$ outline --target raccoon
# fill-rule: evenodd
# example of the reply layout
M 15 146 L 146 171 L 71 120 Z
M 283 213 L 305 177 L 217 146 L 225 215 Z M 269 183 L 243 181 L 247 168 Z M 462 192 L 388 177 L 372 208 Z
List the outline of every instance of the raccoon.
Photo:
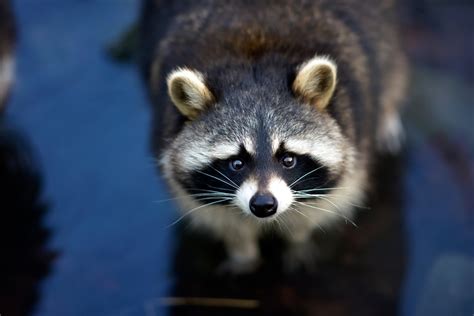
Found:
M 13 81 L 14 69 L 13 47 L 14 45 L 14 29 L 12 13 L 9 5 L 9 1 L 5 0 L 0 0 L 0 114 L 4 107 Z
M 259 1 L 236 0 L 223 2 L 210 0 L 170 2 L 154 1 L 144 2 L 141 29 L 142 70 L 153 103 L 152 146 L 162 173 L 184 213 L 180 218 L 187 218 L 194 227 L 208 230 L 225 243 L 229 258 L 224 267 L 235 272 L 253 271 L 261 260 L 257 240 L 267 228 L 279 232 L 290 243 L 286 257 L 289 266 L 308 257 L 308 241 L 313 230 L 318 227 L 330 229 L 338 223 L 355 223 L 355 205 L 363 202 L 364 194 L 369 186 L 368 174 L 378 149 L 396 151 L 400 145 L 401 126 L 399 118 L 399 109 L 404 94 L 407 68 L 397 35 L 395 5 L 390 1 L 321 0 Z

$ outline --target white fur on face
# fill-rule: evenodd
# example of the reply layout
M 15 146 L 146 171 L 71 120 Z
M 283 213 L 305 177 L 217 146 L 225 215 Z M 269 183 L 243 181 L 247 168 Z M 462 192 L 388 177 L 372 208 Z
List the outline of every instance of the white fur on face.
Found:
M 258 187 L 257 181 L 253 179 L 249 179 L 244 182 L 237 191 L 236 193 L 236 197 L 235 202 L 244 212 L 248 214 L 252 214 L 250 209 L 249 206 L 250 199 L 257 193 Z
M 200 169 L 205 166 L 211 164 L 213 160 L 218 159 L 226 159 L 239 153 L 240 149 L 238 143 L 227 143 L 215 145 L 212 146 L 206 143 L 198 143 L 190 146 L 182 150 L 176 159 L 180 160 L 179 164 L 182 169 L 186 171 L 191 171 Z M 202 149 L 206 148 L 206 150 Z
M 14 73 L 14 60 L 12 56 L 3 56 L 0 60 L 0 103 L 3 101 L 6 96 L 13 81 Z
M 243 142 L 244 147 L 247 152 L 253 155 L 257 154 L 256 153 L 255 144 L 251 138 L 245 138 Z
M 340 144 L 338 144 L 329 140 L 325 141 L 321 139 L 317 141 L 306 139 L 290 139 L 285 141 L 285 147 L 290 151 L 300 155 L 307 154 L 329 167 L 336 167 L 341 164 L 344 159 L 344 154 L 343 149 Z
M 286 183 L 281 179 L 277 177 L 272 177 L 269 183 L 268 189 L 271 194 L 276 198 L 278 203 L 277 214 L 286 211 L 290 207 L 294 200 L 293 195 L 290 189 Z
M 293 196 L 290 189 L 286 183 L 281 179 L 277 177 L 270 178 L 270 181 L 267 190 L 277 199 L 278 205 L 277 214 L 286 211 L 290 207 L 293 202 Z M 249 179 L 242 184 L 239 189 L 236 193 L 236 198 L 235 202 L 244 212 L 248 214 L 252 214 L 249 205 L 251 198 L 257 193 L 258 189 L 258 182 L 254 179 Z
M 277 136 L 273 135 L 271 139 L 272 152 L 274 155 L 280 146 L 281 142 Z

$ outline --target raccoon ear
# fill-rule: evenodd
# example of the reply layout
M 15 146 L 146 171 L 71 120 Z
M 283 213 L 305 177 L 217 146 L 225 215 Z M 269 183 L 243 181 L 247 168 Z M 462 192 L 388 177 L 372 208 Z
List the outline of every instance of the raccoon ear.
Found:
M 328 105 L 335 89 L 337 68 L 334 62 L 326 57 L 317 56 L 301 64 L 298 68 L 297 74 L 292 86 L 294 92 L 298 97 L 322 110 Z
M 169 74 L 167 79 L 168 93 L 173 103 L 182 114 L 192 120 L 198 117 L 200 113 L 206 109 L 210 104 L 214 102 L 214 97 L 204 82 L 204 77 L 200 72 L 184 68 L 178 68 Z

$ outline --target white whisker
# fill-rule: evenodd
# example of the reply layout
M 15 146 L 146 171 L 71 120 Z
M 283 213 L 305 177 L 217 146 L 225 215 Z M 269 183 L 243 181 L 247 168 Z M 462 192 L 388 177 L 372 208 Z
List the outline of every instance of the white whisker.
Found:
M 238 190 L 239 188 L 239 187 L 226 181 L 222 179 L 209 174 L 201 171 L 199 170 L 196 171 L 198 172 L 205 175 L 222 182 Z
M 324 196 L 325 195 L 319 194 L 315 195 L 311 194 L 304 194 L 302 195 L 297 193 L 297 194 L 294 195 L 298 198 L 314 198 L 321 199 L 326 201 L 335 207 L 336 207 L 337 210 L 342 211 L 339 206 L 329 199 Z
M 194 212 L 204 207 L 212 205 L 223 202 L 229 200 L 230 200 L 230 198 L 227 198 L 223 199 L 209 203 L 196 207 L 188 211 L 172 223 L 169 225 L 165 227 L 168 228 L 176 224 L 182 220 L 184 218 Z
M 287 226 L 286 219 L 283 217 L 288 213 L 284 212 L 279 215 L 282 217 L 282 222 L 285 227 L 287 230 L 290 236 L 294 236 L 293 235 L 292 231 L 288 225 Z
M 298 208 L 292 207 L 291 206 L 290 210 L 294 211 L 308 219 L 311 223 L 312 222 L 311 218 L 302 212 L 297 209 Z
M 284 231 L 282 227 L 278 217 L 277 218 L 276 216 L 275 221 L 278 225 L 281 232 L 282 231 L 283 232 Z
M 213 169 L 223 176 L 238 188 L 239 186 L 232 180 L 224 174 L 215 168 L 211 166 L 212 170 Z
M 337 212 L 332 211 L 327 209 L 321 208 L 316 206 L 301 202 L 297 201 L 294 202 L 305 206 L 311 208 L 319 210 L 333 214 L 339 216 L 352 224 L 353 226 L 358 227 L 353 221 L 346 216 Z
M 300 177 L 289 185 L 289 188 L 291 188 L 296 184 L 302 179 L 311 174 L 322 168 L 323 168 L 323 166 L 319 166 L 321 167 L 316 168 Z
M 308 219 L 310 223 L 315 224 L 323 233 L 327 233 L 326 232 L 320 224 L 313 222 L 311 218 L 302 212 L 300 211 L 295 207 L 290 207 L 290 210 L 292 210 L 303 216 Z
M 232 192 L 232 193 L 235 191 L 227 188 L 215 187 L 208 184 L 207 187 L 212 188 L 218 190 L 222 192 L 223 191 Z
M 153 201 L 153 203 L 162 203 L 164 202 L 176 200 L 184 198 L 190 198 L 206 196 L 224 196 L 235 197 L 235 194 L 228 193 L 215 191 L 209 191 L 213 193 L 200 193 L 185 195 L 179 196 L 172 198 L 165 199 Z
M 215 195 L 219 194 L 220 195 L 224 195 L 235 196 L 235 194 L 230 192 L 226 192 L 211 190 L 199 189 L 195 189 L 192 191 L 201 191 L 204 193 L 198 193 L 195 195 L 201 194 L 199 195 L 204 195 L 208 194 L 210 195 L 215 194 Z
M 347 196 L 339 194 L 331 194 L 333 193 L 325 194 L 319 194 L 299 193 L 304 191 L 305 190 L 300 191 L 292 191 L 294 195 L 296 198 L 309 199 L 316 199 L 320 198 L 326 200 L 335 206 L 337 206 L 332 203 L 331 203 L 330 199 L 332 196 L 336 197 L 340 197 L 346 200 Z M 365 206 L 352 203 L 342 199 L 341 203 L 353 206 L 359 208 L 369 210 L 372 208 Z
M 341 189 L 345 189 L 348 187 L 327 187 L 325 188 L 317 188 L 311 189 L 299 190 L 296 192 L 304 192 L 321 191 L 334 190 Z
M 356 204 L 347 201 L 343 201 L 341 202 L 358 208 L 369 210 L 371 209 L 370 207 Z M 327 194 L 325 195 L 327 198 L 331 198 L 329 197 L 332 196 L 345 198 L 347 197 L 343 195 L 333 194 Z
M 233 197 L 217 196 L 210 196 L 208 197 L 207 197 L 196 199 L 196 201 L 202 201 L 216 199 L 233 199 Z

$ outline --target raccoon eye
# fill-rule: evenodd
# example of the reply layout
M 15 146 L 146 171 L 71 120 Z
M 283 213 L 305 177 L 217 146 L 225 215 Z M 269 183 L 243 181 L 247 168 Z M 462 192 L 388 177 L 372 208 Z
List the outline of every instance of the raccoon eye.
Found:
M 229 166 L 231 170 L 236 171 L 240 171 L 244 166 L 244 162 L 242 160 L 238 159 L 234 159 L 229 162 Z
M 289 169 L 294 168 L 296 164 L 297 161 L 296 156 L 292 155 L 293 154 L 286 153 L 281 159 L 280 161 L 284 168 Z

